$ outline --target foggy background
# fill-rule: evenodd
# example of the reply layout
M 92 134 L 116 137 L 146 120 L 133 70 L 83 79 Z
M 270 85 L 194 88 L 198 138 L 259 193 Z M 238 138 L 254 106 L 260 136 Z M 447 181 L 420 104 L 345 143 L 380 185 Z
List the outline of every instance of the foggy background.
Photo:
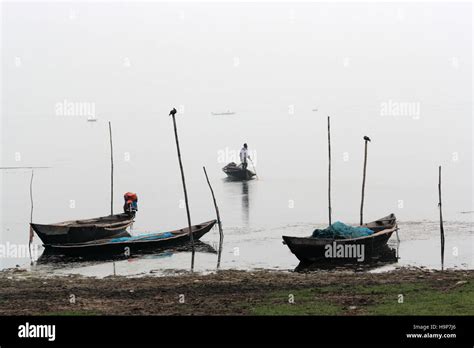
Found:
M 115 165 L 115 212 L 121 212 L 125 191 L 138 192 L 139 208 L 135 228 L 141 232 L 180 228 L 187 224 L 185 211 L 180 201 L 183 197 L 170 110 L 178 108 L 177 121 L 193 224 L 215 218 L 214 206 L 201 168 L 205 165 L 217 195 L 224 226 L 281 227 L 301 222 L 320 223 L 327 222 L 327 116 L 331 115 L 333 221 L 358 222 L 365 134 L 370 137 L 364 219 L 372 220 L 394 212 L 401 221 L 438 220 L 438 164 L 443 166 L 443 211 L 446 220 L 471 220 L 472 200 L 472 9 L 470 3 L 368 4 L 286 3 L 85 3 L 2 3 L 1 70 L 1 166 L 51 166 L 34 172 L 34 221 L 44 223 L 109 214 L 110 181 L 108 121 L 112 121 Z M 30 170 L 1 170 L 2 238 L 18 243 L 27 241 L 30 209 L 29 194 Z M 256 154 L 258 179 L 248 183 L 247 192 L 240 183 L 227 183 L 221 168 L 233 158 L 219 160 L 222 153 L 238 152 L 245 141 Z M 87 122 L 88 115 L 58 115 L 57 106 L 65 101 L 93 104 L 98 122 Z M 414 112 L 401 115 L 383 113 L 384 105 L 412 104 Z M 210 115 L 230 109 L 237 114 L 226 116 Z

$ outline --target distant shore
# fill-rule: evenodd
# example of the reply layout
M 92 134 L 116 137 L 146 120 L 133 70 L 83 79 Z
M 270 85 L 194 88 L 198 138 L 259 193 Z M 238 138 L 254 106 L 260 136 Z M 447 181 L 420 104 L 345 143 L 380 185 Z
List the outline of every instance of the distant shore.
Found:
M 217 315 L 439 315 L 474 315 L 474 270 L 430 271 L 429 270 L 401 268 L 390 272 L 380 273 L 354 272 L 328 272 L 308 273 L 280 272 L 263 270 L 253 271 L 221 271 L 209 275 L 195 274 L 161 277 L 148 276 L 136 278 L 117 276 L 110 276 L 102 279 L 72 275 L 68 276 L 45 276 L 18 269 L 0 271 L 0 315 Z

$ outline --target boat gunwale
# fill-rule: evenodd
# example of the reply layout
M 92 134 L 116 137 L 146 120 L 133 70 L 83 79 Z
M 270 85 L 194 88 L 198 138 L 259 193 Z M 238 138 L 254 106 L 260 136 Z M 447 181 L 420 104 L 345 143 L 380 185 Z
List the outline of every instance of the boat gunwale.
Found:
M 116 238 L 111 238 L 98 240 L 82 243 L 56 244 L 44 244 L 45 247 L 49 247 L 57 249 L 59 248 L 64 249 L 68 248 L 69 249 L 89 247 L 96 247 L 108 245 L 120 245 L 133 243 L 134 244 L 144 243 L 146 242 L 167 241 L 171 240 L 188 235 L 190 233 L 183 231 L 186 229 L 181 229 L 172 231 L 164 232 L 160 232 L 150 235 L 157 235 L 167 233 L 171 233 L 175 235 L 157 240 L 145 240 L 151 236 L 148 234 L 141 239 L 137 239 L 132 241 L 123 241 L 110 243 L 110 240 Z M 212 225 L 211 228 L 218 220 L 211 220 L 197 225 L 191 226 L 194 227 L 201 226 L 193 230 L 193 234 L 194 234 Z
M 344 238 L 339 239 L 331 238 L 325 238 L 305 237 L 285 236 L 281 236 L 285 239 L 286 238 L 294 240 L 309 240 L 313 241 L 330 242 L 344 242 L 356 241 L 373 238 L 379 236 L 389 233 L 393 233 L 394 231 L 398 230 L 398 226 L 396 223 L 395 226 L 383 230 L 372 234 L 372 235 L 365 236 L 353 238 L 344 239 Z
M 398 230 L 398 225 L 396 221 L 396 217 L 394 213 L 392 213 L 384 217 L 367 223 L 356 227 L 360 227 L 373 228 L 382 227 L 380 228 L 386 227 L 384 229 L 367 236 L 363 236 L 354 238 L 343 238 L 339 239 L 331 238 L 316 238 L 311 236 L 307 237 L 288 236 L 284 235 L 282 236 L 286 244 L 286 239 L 302 241 L 302 240 L 309 241 L 315 241 L 323 243 L 342 242 L 344 243 L 358 241 L 377 237 L 388 233 L 392 233 Z M 377 226 L 377 222 L 388 222 L 393 220 L 393 223 L 386 223 L 385 225 Z
M 126 214 L 116 214 L 107 216 L 89 219 L 81 219 L 71 220 L 49 224 L 30 223 L 31 226 L 48 227 L 71 227 L 75 228 L 88 227 L 92 227 L 99 226 L 97 227 L 110 226 L 118 226 L 123 224 L 127 224 L 134 220 L 134 217 L 131 216 L 127 218 Z M 112 216 L 116 217 L 120 221 L 110 222 L 105 221 L 107 218 Z M 123 220 L 119 218 L 123 216 Z M 104 219 L 104 221 L 100 221 L 100 219 Z M 84 220 L 85 222 L 80 223 Z

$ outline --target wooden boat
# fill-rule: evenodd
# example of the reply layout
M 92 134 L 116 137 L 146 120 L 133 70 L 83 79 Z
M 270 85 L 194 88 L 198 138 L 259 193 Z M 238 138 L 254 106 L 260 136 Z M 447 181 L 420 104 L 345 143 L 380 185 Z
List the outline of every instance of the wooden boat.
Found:
M 64 262 L 71 263 L 78 263 L 86 261 L 109 261 L 122 260 L 130 257 L 132 255 L 125 254 L 123 250 L 119 253 L 89 253 L 91 254 L 79 253 L 65 254 L 60 250 L 46 248 L 37 260 L 37 264 L 53 264 L 58 263 L 63 264 Z M 163 248 L 155 248 L 157 249 L 150 248 L 137 251 L 135 250 L 132 256 L 151 254 L 153 254 L 153 258 L 171 257 L 174 254 L 182 252 L 189 252 L 190 248 L 189 243 Z M 214 249 L 211 245 L 199 240 L 195 240 L 194 243 L 195 251 L 201 253 L 218 254 L 218 251 Z
M 181 229 L 169 232 L 148 234 L 140 236 L 133 236 L 103 239 L 82 243 L 58 244 L 44 244 L 45 252 L 73 256 L 107 255 L 122 254 L 128 251 L 130 254 L 139 252 L 155 250 L 172 247 L 184 244 L 190 241 L 189 228 L 183 228 Z M 203 235 L 210 231 L 216 222 L 216 220 L 212 220 L 198 225 L 191 226 L 193 237 L 195 241 L 199 240 Z
M 363 225 L 375 232 L 374 234 L 362 237 L 346 239 L 320 238 L 308 237 L 297 237 L 283 236 L 284 243 L 288 246 L 291 251 L 300 261 L 305 262 L 332 261 L 325 257 L 326 247 L 328 245 L 352 245 L 364 245 L 365 252 L 366 256 L 375 254 L 383 248 L 387 243 L 393 232 L 397 230 L 396 216 L 393 213 L 385 217 Z
M 230 178 L 238 180 L 249 180 L 253 178 L 256 174 L 253 172 L 247 169 L 243 169 L 241 165 L 236 165 L 236 163 L 232 162 L 231 162 L 222 169 Z
M 117 237 L 125 237 L 130 235 L 126 230 L 133 222 L 134 216 L 126 214 L 117 214 L 108 216 L 89 219 L 66 221 L 53 224 L 42 224 L 30 223 L 32 228 L 40 238 L 44 245 L 61 244 L 82 243 L 102 239 Z

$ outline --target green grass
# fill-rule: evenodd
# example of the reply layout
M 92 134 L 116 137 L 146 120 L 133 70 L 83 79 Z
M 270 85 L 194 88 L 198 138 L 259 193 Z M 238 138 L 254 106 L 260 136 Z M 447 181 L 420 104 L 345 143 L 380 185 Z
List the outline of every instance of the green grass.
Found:
M 474 315 L 474 285 L 472 282 L 447 290 L 428 288 L 424 286 L 416 287 L 416 286 L 411 289 L 399 289 L 396 294 L 392 292 L 385 295 L 380 303 L 366 308 L 367 314 L 374 315 Z M 403 303 L 398 303 L 398 294 L 404 294 Z
M 324 300 L 317 298 L 315 293 L 310 289 L 306 289 L 304 290 L 297 290 L 293 291 L 272 293 L 255 307 L 249 308 L 251 314 L 256 315 L 337 315 L 342 311 L 342 307 Z M 294 303 L 289 303 L 290 294 L 294 296 Z
M 250 314 L 257 315 L 474 315 L 474 283 L 472 282 L 443 290 L 426 282 L 373 285 L 362 286 L 342 285 L 272 293 L 258 300 L 253 305 L 245 304 L 246 308 Z M 289 294 L 294 294 L 294 303 L 289 303 Z M 403 303 L 399 303 L 399 294 L 403 295 Z

